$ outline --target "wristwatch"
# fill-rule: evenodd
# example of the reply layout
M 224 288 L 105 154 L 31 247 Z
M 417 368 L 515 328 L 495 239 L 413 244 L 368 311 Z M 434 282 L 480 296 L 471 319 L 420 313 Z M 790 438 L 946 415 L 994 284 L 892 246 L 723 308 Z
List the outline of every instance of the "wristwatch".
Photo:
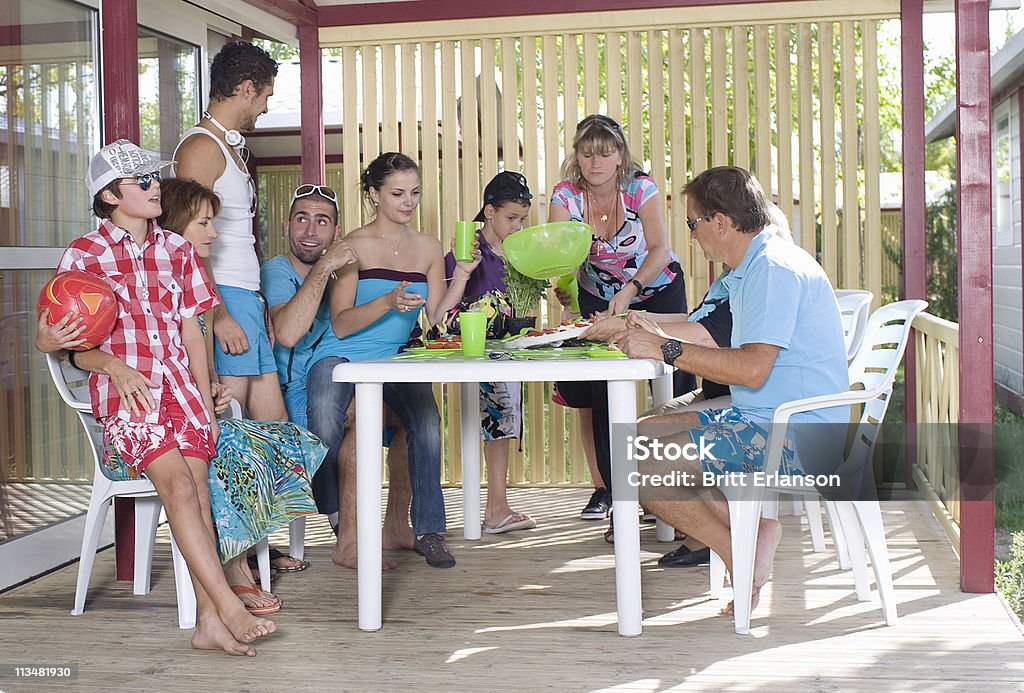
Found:
M 637 297 L 643 293 L 643 285 L 639 281 L 635 279 L 631 279 L 630 282 L 636 289 L 637 293 Z
M 661 349 L 664 361 L 669 365 L 674 365 L 674 361 L 683 353 L 682 344 L 679 340 L 670 339 L 661 345 Z

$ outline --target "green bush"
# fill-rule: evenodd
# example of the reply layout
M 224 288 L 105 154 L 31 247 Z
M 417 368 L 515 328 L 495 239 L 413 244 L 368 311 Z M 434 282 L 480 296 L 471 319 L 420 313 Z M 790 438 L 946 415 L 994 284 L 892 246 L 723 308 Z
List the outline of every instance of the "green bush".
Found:
M 926 299 L 929 303 L 928 312 L 935 316 L 956 322 L 958 318 L 958 267 L 956 215 L 957 209 L 956 187 L 952 187 L 927 208 L 925 249 L 926 265 Z M 883 250 L 887 257 L 903 269 L 902 249 L 883 240 Z M 895 287 L 884 287 L 882 296 L 887 299 L 895 294 Z
M 995 561 L 995 579 L 996 587 L 1006 600 L 1015 613 L 1024 617 L 1024 532 L 1017 532 L 1013 534 L 1008 561 Z

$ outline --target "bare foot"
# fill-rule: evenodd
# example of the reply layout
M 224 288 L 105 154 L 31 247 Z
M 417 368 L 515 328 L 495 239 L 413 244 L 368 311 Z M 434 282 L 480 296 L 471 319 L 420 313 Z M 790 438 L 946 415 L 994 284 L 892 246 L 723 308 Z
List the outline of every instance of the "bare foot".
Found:
M 249 645 L 236 640 L 214 611 L 212 615 L 199 617 L 198 624 L 191 640 L 192 647 L 201 650 L 221 650 L 233 656 L 247 656 L 254 657 L 257 653 L 255 649 Z
M 388 527 L 385 522 L 382 540 L 382 548 L 389 549 L 412 550 L 415 538 L 411 527 L 406 524 L 395 528 Z
M 772 572 L 775 553 L 781 539 L 782 527 L 777 520 L 762 518 L 759 526 L 755 554 L 753 576 L 753 584 L 756 589 L 764 585 L 768 580 Z
M 250 643 L 261 637 L 271 634 L 277 630 L 276 624 L 272 621 L 249 614 L 244 608 L 240 608 L 236 613 L 226 618 L 222 616 L 221 619 L 236 639 L 243 643 Z
M 337 565 L 352 569 L 358 569 L 358 556 L 357 545 L 354 543 L 342 543 L 340 536 L 332 551 L 332 561 Z M 381 563 L 382 570 L 387 571 L 395 569 L 398 565 L 389 559 L 382 556 Z M 386 546 L 385 544 L 385 548 L 392 548 Z
M 751 613 L 758 606 L 761 587 L 756 585 L 752 588 L 751 603 Z M 720 614 L 725 615 L 734 615 L 734 601 L 730 601 L 727 606 L 720 610 Z

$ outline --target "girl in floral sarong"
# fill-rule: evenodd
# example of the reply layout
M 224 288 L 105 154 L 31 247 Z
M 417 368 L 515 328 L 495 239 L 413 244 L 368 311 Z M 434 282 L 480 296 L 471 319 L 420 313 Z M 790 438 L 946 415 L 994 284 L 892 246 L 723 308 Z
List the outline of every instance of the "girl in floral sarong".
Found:
M 244 419 L 221 419 L 215 457 L 210 462 L 209 485 L 211 510 L 218 539 L 218 549 L 229 584 L 251 613 L 272 613 L 279 610 L 282 602 L 277 596 L 259 589 L 253 582 L 246 560 L 247 551 L 270 533 L 289 524 L 294 518 L 318 513 L 311 494 L 310 481 L 323 460 L 326 449 L 317 438 L 300 426 L 287 422 L 256 421 Z M 216 235 L 212 220 L 218 212 L 219 198 L 205 186 L 187 179 L 168 179 L 162 184 L 162 215 L 157 219 L 161 227 L 180 234 L 193 245 L 199 258 L 206 259 Z M 229 392 L 219 383 L 216 372 L 210 372 L 213 395 L 218 414 L 228 407 Z M 213 326 L 207 321 L 202 325 L 209 336 Z M 212 349 L 212 340 L 207 340 L 208 349 Z M 212 357 L 207 361 L 213 369 Z

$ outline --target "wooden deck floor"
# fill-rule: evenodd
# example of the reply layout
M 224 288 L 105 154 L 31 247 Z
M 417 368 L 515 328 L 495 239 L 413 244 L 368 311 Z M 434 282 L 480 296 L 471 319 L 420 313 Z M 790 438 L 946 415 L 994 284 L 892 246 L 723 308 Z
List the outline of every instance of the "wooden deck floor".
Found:
M 995 596 L 959 593 L 957 560 L 923 502 L 888 502 L 884 509 L 901 619 L 895 627 L 884 627 L 877 602 L 857 603 L 849 574 L 839 572 L 831 555 L 813 553 L 798 518 L 787 518 L 774 579 L 763 593 L 752 636 L 735 636 L 730 619 L 716 615 L 721 604 L 707 598 L 707 568 L 659 570 L 654 559 L 672 545 L 658 544 L 650 527 L 643 530 L 645 632 L 631 640 L 616 635 L 612 554 L 600 536 L 605 524 L 574 519 L 588 495 L 584 490 L 528 489 L 511 491 L 514 506 L 538 518 L 537 530 L 462 541 L 459 491 L 446 491 L 453 548 L 459 562 L 454 570 L 431 570 L 412 552 L 394 553 L 400 569 L 384 575 L 384 629 L 367 634 L 356 629 L 355 573 L 330 564 L 328 526 L 318 517 L 307 533 L 308 571 L 283 576 L 274 586 L 286 603 L 277 620 L 282 633 L 261 643 L 255 661 L 191 651 L 187 632 L 178 631 L 168 546 L 158 547 L 152 595 L 134 597 L 129 583 L 114 582 L 112 551 L 98 556 L 85 615 L 70 617 L 77 563 L 0 596 L 0 665 L 79 664 L 76 682 L 22 682 L 0 677 L 0 691 L 168 691 L 565 690 L 661 691 L 671 688 L 756 691 L 939 690 L 1024 690 L 1024 638 Z

